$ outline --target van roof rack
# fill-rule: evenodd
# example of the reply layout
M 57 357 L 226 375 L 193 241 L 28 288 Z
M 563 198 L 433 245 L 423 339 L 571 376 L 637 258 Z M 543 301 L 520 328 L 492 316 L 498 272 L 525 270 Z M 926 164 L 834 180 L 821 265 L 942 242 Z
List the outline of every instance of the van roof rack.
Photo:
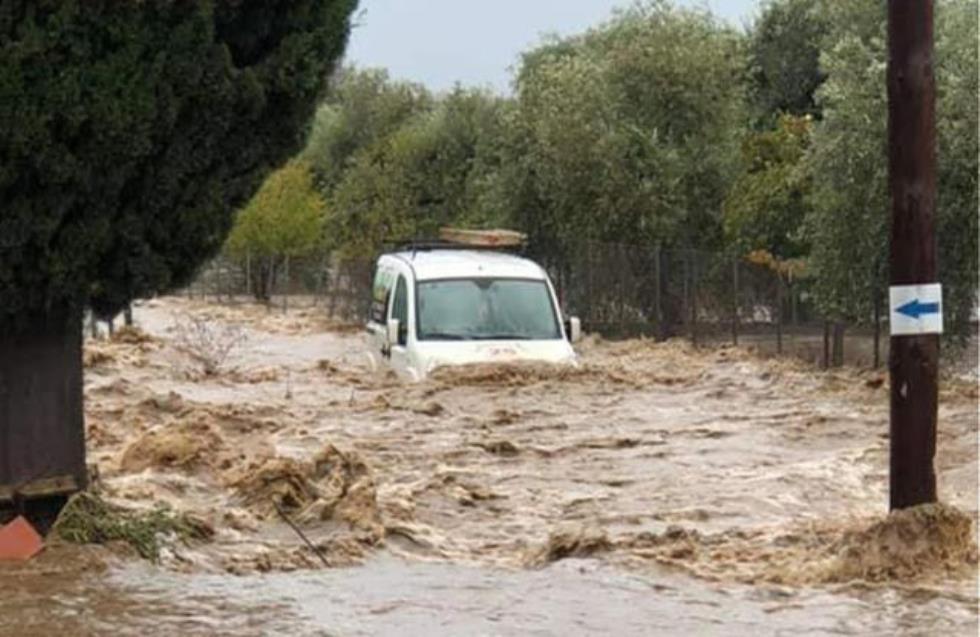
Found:
M 385 245 L 393 246 L 398 251 L 466 250 L 511 251 L 523 252 L 527 244 L 527 238 L 525 234 L 508 230 L 470 230 L 454 228 L 441 228 L 439 239 L 421 239 L 385 241 Z
M 496 252 L 523 252 L 526 246 L 522 244 L 518 245 L 476 245 L 467 243 L 437 239 L 419 239 L 415 240 L 387 240 L 382 242 L 389 250 L 400 252 L 408 251 L 415 252 L 424 252 L 440 250 L 462 250 Z

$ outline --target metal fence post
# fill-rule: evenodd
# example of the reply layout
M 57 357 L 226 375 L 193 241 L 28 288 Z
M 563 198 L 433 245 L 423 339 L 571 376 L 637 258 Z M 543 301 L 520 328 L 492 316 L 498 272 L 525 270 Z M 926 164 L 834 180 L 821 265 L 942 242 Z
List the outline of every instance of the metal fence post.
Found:
M 790 314 L 791 325 L 795 327 L 799 327 L 798 304 L 798 299 L 799 293 L 797 288 L 793 286 L 791 281 L 787 286 L 789 290 Z
M 657 325 L 657 333 L 662 341 L 666 333 L 664 328 L 663 321 L 662 304 L 661 306 L 662 278 L 661 263 L 662 255 L 661 244 L 658 242 L 655 246 L 655 269 L 654 308 Z
M 697 313 L 698 269 L 698 263 L 696 258 L 694 258 L 693 250 L 689 250 L 687 254 L 690 265 L 690 278 L 691 276 L 689 291 L 690 305 L 691 335 L 692 345 L 698 346 Z
M 245 263 L 246 273 L 246 296 L 250 296 L 253 294 L 252 289 L 251 257 L 251 252 L 249 248 L 246 253 L 246 259 Z
M 776 324 L 777 340 L 777 354 L 782 356 L 783 352 L 783 287 L 782 280 L 778 273 L 776 274 L 777 288 L 777 298 L 776 302 L 777 308 L 777 320 Z
M 263 298 L 263 302 L 270 310 L 274 300 L 274 295 L 275 291 L 274 287 L 275 263 L 274 258 L 267 256 L 262 259 L 263 266 L 260 269 L 261 287 L 261 293 Z
M 594 283 L 595 260 L 593 256 L 593 251 L 594 247 L 592 241 L 586 239 L 585 243 L 586 247 L 586 266 L 587 271 L 586 286 L 586 292 L 585 297 L 588 301 L 590 307 L 594 307 L 596 301 Z
M 733 345 L 738 346 L 739 314 L 739 261 L 737 256 L 733 258 L 732 269 L 733 298 L 732 327 L 732 335 Z
M 334 266 L 329 268 L 326 273 L 327 281 L 327 287 L 329 296 L 328 305 L 328 314 L 334 318 L 337 314 L 337 292 L 340 282 L 336 271 L 343 267 L 343 263 L 335 261 Z
M 822 366 L 825 370 L 829 368 L 830 362 L 830 325 L 829 321 L 825 320 L 823 322 L 823 353 Z
M 284 260 L 284 277 L 283 300 L 283 308 L 284 312 L 288 312 L 288 300 L 290 288 L 290 259 L 288 253 Z
M 880 365 L 880 348 L 881 326 L 881 296 L 876 289 L 873 297 L 874 317 L 874 333 L 873 356 L 873 368 L 878 369 Z

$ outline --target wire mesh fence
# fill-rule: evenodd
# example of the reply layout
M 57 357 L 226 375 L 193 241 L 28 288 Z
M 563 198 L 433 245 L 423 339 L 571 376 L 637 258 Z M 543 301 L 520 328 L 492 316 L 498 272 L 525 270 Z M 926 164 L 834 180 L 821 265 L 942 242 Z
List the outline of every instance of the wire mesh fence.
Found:
M 336 259 L 328 255 L 312 255 L 300 257 L 255 258 L 233 259 L 226 256 L 218 256 L 202 270 L 192 284 L 183 290 L 184 295 L 224 303 L 261 302 L 285 311 L 293 307 L 320 307 L 329 316 L 347 322 L 360 322 L 366 320 L 370 303 L 370 287 L 373 274 L 373 259 Z
M 565 252 L 573 258 L 549 259 L 545 254 L 538 257 L 552 277 L 565 311 L 582 318 L 584 329 L 608 337 L 651 336 L 662 339 L 684 337 L 696 344 L 731 343 L 750 346 L 766 354 L 794 356 L 827 367 L 846 363 L 877 367 L 887 356 L 880 311 L 861 324 L 847 324 L 820 316 L 804 285 L 770 267 L 724 253 L 583 241 Z
M 542 265 L 551 276 L 564 313 L 580 317 L 585 331 L 611 338 L 646 336 L 662 339 L 685 338 L 696 344 L 732 343 L 751 347 L 764 354 L 792 356 L 826 367 L 847 364 L 877 366 L 888 357 L 882 323 L 876 316 L 859 325 L 832 321 L 820 316 L 804 286 L 769 267 L 725 254 L 704 251 L 582 241 L 564 251 L 564 259 L 530 250 L 528 255 Z M 273 308 L 318 307 L 331 317 L 348 322 L 365 322 L 368 317 L 374 258 L 340 259 L 325 254 L 300 257 L 230 259 L 222 256 L 210 263 L 183 294 L 226 304 L 259 300 Z

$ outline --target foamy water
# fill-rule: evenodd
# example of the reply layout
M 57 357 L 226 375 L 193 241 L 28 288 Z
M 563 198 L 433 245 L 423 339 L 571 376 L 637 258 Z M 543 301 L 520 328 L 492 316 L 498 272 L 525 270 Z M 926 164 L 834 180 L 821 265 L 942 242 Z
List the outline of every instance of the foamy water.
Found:
M 113 557 L 105 579 L 68 570 L 54 587 L 60 600 L 39 626 L 97 631 L 109 625 L 137 634 L 150 624 L 173 632 L 245 635 L 284 631 L 293 634 L 726 634 L 800 632 L 859 634 L 976 634 L 977 400 L 972 384 L 943 388 L 938 457 L 941 497 L 950 507 L 883 523 L 887 502 L 887 391 L 879 374 L 844 371 L 826 374 L 786 361 L 761 361 L 737 349 L 697 351 L 683 344 L 585 342 L 581 369 L 502 366 L 446 370 L 427 383 L 408 386 L 366 371 L 360 334 L 336 330 L 311 309 L 280 315 L 254 307 L 215 307 L 167 298 L 137 311 L 137 322 L 151 338 L 90 345 L 86 384 L 90 456 L 99 466 L 103 493 L 114 502 L 139 508 L 161 500 L 207 521 L 217 531 L 212 544 L 172 547 L 160 568 Z M 218 375 L 202 376 L 175 345 L 174 318 L 190 314 L 245 328 L 248 338 Z M 29 626 L 31 592 L 41 577 L 21 573 L 0 625 Z M 276 516 L 273 501 L 281 503 L 337 570 L 320 570 L 321 560 Z

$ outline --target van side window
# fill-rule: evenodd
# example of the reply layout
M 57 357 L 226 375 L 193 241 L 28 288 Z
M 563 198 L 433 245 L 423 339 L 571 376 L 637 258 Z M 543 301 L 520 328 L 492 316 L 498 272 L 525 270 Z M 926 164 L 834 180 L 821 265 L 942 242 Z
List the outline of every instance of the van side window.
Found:
M 388 304 L 390 297 L 390 293 L 392 286 L 392 271 L 379 267 L 376 272 L 372 288 L 372 294 L 370 316 L 370 320 L 376 323 L 382 324 L 386 323 L 386 319 L 388 312 Z
M 407 345 L 408 316 L 407 285 L 404 276 L 399 276 L 396 287 L 395 292 L 392 309 L 392 318 L 400 321 L 399 328 L 398 345 Z

